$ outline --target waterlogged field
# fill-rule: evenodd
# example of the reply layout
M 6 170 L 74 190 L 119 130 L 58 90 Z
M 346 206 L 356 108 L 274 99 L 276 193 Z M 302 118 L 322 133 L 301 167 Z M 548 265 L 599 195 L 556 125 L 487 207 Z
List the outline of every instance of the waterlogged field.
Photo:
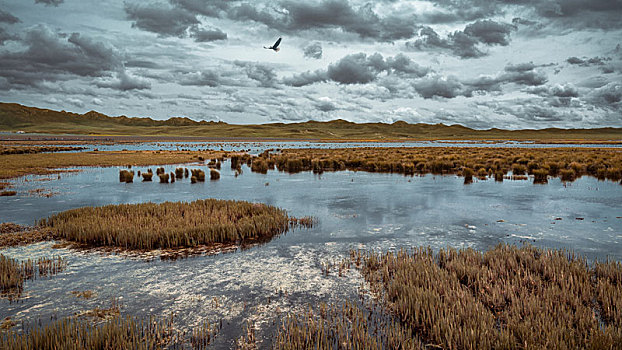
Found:
M 464 177 L 454 174 L 405 176 L 401 174 L 347 170 L 337 171 L 287 173 L 271 170 L 265 174 L 254 172 L 245 164 L 236 173 L 228 160 L 223 162 L 217 180 L 210 180 L 209 170 L 204 162 L 150 166 L 71 168 L 80 171 L 43 176 L 27 176 L 7 181 L 18 194 L 0 198 L 0 221 L 29 226 L 52 215 L 76 208 L 117 204 L 155 203 L 202 200 L 207 198 L 249 201 L 285 209 L 290 217 L 313 216 L 316 221 L 312 228 L 294 228 L 262 244 L 242 247 L 234 246 L 213 254 L 190 255 L 179 260 L 160 259 L 159 255 L 69 247 L 50 241 L 2 249 L 0 253 L 18 261 L 54 258 L 66 263 L 56 274 L 26 279 L 18 302 L 0 299 L 0 319 L 10 318 L 16 331 L 36 323 L 76 316 L 88 318 L 90 313 L 131 315 L 140 318 L 173 316 L 172 323 L 177 330 L 191 333 L 207 321 L 217 329 L 209 344 L 215 348 L 234 348 L 245 342 L 256 342 L 259 348 L 269 348 L 275 344 L 284 349 L 283 341 L 297 341 L 298 331 L 309 319 L 293 319 L 288 315 L 313 313 L 321 303 L 340 305 L 346 301 L 367 300 L 374 288 L 381 289 L 378 281 L 368 284 L 376 271 L 346 268 L 344 260 L 351 259 L 351 250 L 382 253 L 423 246 L 435 252 L 445 248 L 472 248 L 479 252 L 492 251 L 499 243 L 520 244 L 527 243 L 540 248 L 569 249 L 591 264 L 596 260 L 622 261 L 622 187 L 618 181 L 600 181 L 594 177 L 584 176 L 572 182 L 562 182 L 559 177 L 549 178 L 547 184 L 533 184 L 533 179 L 496 181 L 473 178 L 473 183 L 465 185 Z M 161 166 L 166 174 L 175 173 L 176 168 L 203 169 L 206 181 L 191 182 L 190 176 L 177 178 L 175 182 L 161 183 L 155 172 Z M 119 170 L 136 171 L 131 183 L 119 182 Z M 378 322 L 401 333 L 406 331 L 387 317 Z M 369 319 L 357 306 L 347 305 L 349 315 Z M 431 339 L 450 347 L 453 343 L 422 335 L 413 346 Z M 136 172 L 145 173 L 150 167 L 153 172 L 153 181 L 143 182 Z M 284 320 L 288 332 L 276 336 Z M 333 313 L 334 319 L 347 326 L 348 322 Z M 360 266 L 370 267 L 369 255 Z M 257 153 L 271 147 L 259 144 Z M 507 336 L 497 343 L 509 341 Z M 371 313 L 377 318 L 381 311 Z

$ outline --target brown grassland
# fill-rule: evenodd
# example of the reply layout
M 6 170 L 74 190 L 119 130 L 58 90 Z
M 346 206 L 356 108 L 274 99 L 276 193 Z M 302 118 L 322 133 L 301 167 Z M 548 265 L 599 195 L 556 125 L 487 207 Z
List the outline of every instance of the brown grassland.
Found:
M 50 228 L 56 237 L 88 246 L 102 246 L 117 247 L 130 250 L 144 250 L 193 247 L 218 243 L 234 244 L 238 242 L 250 242 L 266 240 L 285 232 L 293 225 L 305 226 L 305 222 L 289 217 L 284 210 L 269 205 L 240 201 L 208 199 L 189 202 L 173 202 L 111 205 L 100 207 L 87 207 L 75 209 L 56 214 L 40 221 L 40 226 Z
M 141 166 L 159 164 L 169 164 L 195 162 L 202 158 L 222 158 L 226 152 L 216 151 L 121 151 L 99 152 L 92 152 L 39 154 L 18 154 L 0 155 L 0 179 L 9 178 L 32 174 L 43 174 L 58 173 L 60 168 L 90 166 L 109 166 L 132 165 Z
M 432 348 L 455 349 L 618 349 L 622 341 L 622 265 L 618 262 L 595 262 L 590 265 L 585 259 L 567 251 L 501 245 L 484 253 L 469 249 L 446 249 L 434 254 L 429 247 L 381 254 L 372 252 L 352 252 L 348 264 L 354 263 L 361 271 L 382 310 L 375 309 L 367 310 L 349 303 L 328 308 L 321 306 L 319 310 L 300 315 L 290 315 L 284 320 L 277 337 L 277 349 L 335 349 L 340 348 L 359 349 L 425 349 Z
M 147 118 L 110 117 L 94 111 L 81 114 L 30 107 L 8 103 L 0 103 L 0 131 L 19 131 L 55 134 L 102 135 L 136 135 L 142 137 L 196 137 L 216 139 L 254 139 L 329 140 L 367 140 L 371 141 L 388 140 L 500 140 L 536 140 L 545 142 L 568 141 L 578 142 L 589 141 L 622 141 L 622 128 L 576 129 L 565 129 L 553 128 L 538 130 L 503 130 L 499 129 L 477 130 L 458 125 L 428 124 L 414 124 L 398 121 L 391 124 L 381 123 L 354 123 L 339 119 L 326 122 L 311 121 L 296 123 L 273 123 L 250 125 L 238 125 L 219 122 L 195 121 L 188 118 L 177 117 L 166 120 L 155 120 Z
M 67 151 L 74 151 L 86 149 L 83 147 L 75 147 L 69 146 L 65 147 L 53 146 L 6 146 L 0 144 L 0 155 L 13 154 L 24 154 L 45 153 Z
M 481 178 L 494 176 L 499 182 L 511 170 L 515 176 L 527 173 L 535 176 L 536 182 L 545 183 L 548 176 L 559 177 L 565 181 L 571 181 L 584 175 L 594 176 L 602 180 L 620 181 L 622 177 L 622 149 L 594 148 L 492 148 L 424 147 L 422 148 L 371 148 L 327 149 L 285 149 L 275 153 L 265 152 L 252 159 L 251 170 L 263 173 L 275 168 L 281 171 L 293 173 L 304 171 L 320 172 L 345 170 L 396 173 L 407 175 L 424 174 L 455 174 L 465 176 L 468 184 L 474 174 Z

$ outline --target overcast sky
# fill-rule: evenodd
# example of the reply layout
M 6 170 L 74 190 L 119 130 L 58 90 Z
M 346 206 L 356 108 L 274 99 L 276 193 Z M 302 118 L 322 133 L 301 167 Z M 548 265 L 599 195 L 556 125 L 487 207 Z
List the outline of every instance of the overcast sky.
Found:
M 92 109 L 109 115 L 148 116 L 159 119 L 182 115 L 197 120 L 220 120 L 236 124 L 344 119 L 356 122 L 394 122 L 459 124 L 473 128 L 622 127 L 622 0 L 490 0 L 382 1 L 336 0 L 303 1 L 169 0 L 0 0 L 0 101 L 83 113 Z M 261 48 L 283 37 L 279 53 Z

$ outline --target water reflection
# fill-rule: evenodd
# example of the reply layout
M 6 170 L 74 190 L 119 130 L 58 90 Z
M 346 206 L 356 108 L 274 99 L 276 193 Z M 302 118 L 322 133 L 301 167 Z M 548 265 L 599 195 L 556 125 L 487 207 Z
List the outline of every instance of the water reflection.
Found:
M 17 197 L 0 197 L 0 222 L 32 223 L 53 213 L 79 207 L 121 203 L 159 202 L 214 198 L 256 201 L 284 208 L 293 216 L 313 215 L 320 220 L 314 229 L 292 231 L 264 245 L 232 253 L 170 261 L 131 259 L 117 255 L 51 248 L 53 243 L 48 242 L 3 250 L 3 254 L 22 259 L 50 255 L 62 255 L 70 262 L 67 270 L 55 277 L 25 282 L 25 297 L 17 304 L 0 299 L 0 318 L 8 316 L 18 320 L 67 316 L 90 308 L 110 306 L 110 298 L 120 298 L 123 311 L 138 315 L 167 315 L 175 312 L 179 326 L 189 327 L 208 317 L 212 322 L 223 319 L 223 326 L 215 347 L 230 347 L 243 331 L 243 320 L 255 320 L 266 336 L 278 314 L 319 301 L 336 301 L 355 296 L 361 281 L 357 273 L 352 270 L 347 278 L 322 275 L 321 264 L 327 260 L 338 260 L 348 255 L 349 249 L 371 249 L 384 250 L 423 245 L 438 249 L 445 246 L 485 249 L 501 242 L 529 242 L 538 246 L 572 249 L 593 259 L 609 257 L 622 261 L 622 185 L 586 177 L 565 185 L 555 178 L 546 185 L 534 185 L 529 181 L 476 181 L 470 185 L 463 185 L 463 179 L 455 176 L 439 176 L 405 177 L 401 175 L 345 171 L 315 175 L 311 173 L 287 174 L 273 171 L 266 174 L 252 173 L 246 166 L 242 175 L 236 178 L 225 161 L 220 180 L 193 184 L 187 178 L 168 185 L 151 182 L 118 183 L 118 168 L 87 168 L 80 172 L 61 174 L 60 178 L 31 176 L 14 180 Z M 28 190 L 43 187 L 59 193 L 49 198 L 28 195 Z M 97 296 L 87 300 L 77 298 L 70 293 L 76 290 L 94 290 Z M 163 166 L 168 173 L 180 165 Z M 191 168 L 205 165 L 182 165 Z M 144 171 L 148 167 L 134 167 Z

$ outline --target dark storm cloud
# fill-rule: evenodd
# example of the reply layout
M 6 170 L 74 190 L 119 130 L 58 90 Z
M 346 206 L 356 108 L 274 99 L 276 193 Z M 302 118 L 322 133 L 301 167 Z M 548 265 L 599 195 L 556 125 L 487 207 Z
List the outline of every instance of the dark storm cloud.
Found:
M 607 107 L 620 109 L 622 106 L 621 102 L 622 100 L 622 84 L 613 82 L 592 91 L 588 96 L 588 100 L 592 103 L 598 106 L 603 107 Z
M 317 70 L 312 72 L 310 71 L 304 72 L 300 74 L 292 75 L 294 76 L 284 78 L 283 81 L 284 84 L 296 87 L 299 87 L 313 84 L 319 82 L 323 82 L 328 80 L 328 76 L 325 70 Z
M 3 45 L 6 41 L 19 39 L 18 38 L 18 37 L 8 32 L 2 27 L 0 27 L 0 45 Z
M 495 1 L 482 0 L 434 0 L 434 5 L 444 11 L 436 11 L 423 15 L 422 19 L 432 23 L 467 21 L 486 18 L 495 15 L 502 14 L 510 10 L 515 9 L 535 17 L 543 17 L 549 22 L 567 27 L 616 28 L 622 27 L 622 23 L 619 19 L 622 12 L 622 2 L 615 0 L 502 0 Z
M 319 70 L 312 72 L 307 72 L 283 79 L 283 81 L 286 85 L 297 86 L 302 86 L 329 80 L 342 84 L 365 84 L 376 80 L 379 74 L 384 73 L 402 75 L 406 77 L 420 77 L 424 76 L 429 72 L 428 68 L 421 67 L 405 55 L 401 54 L 385 59 L 381 54 L 377 53 L 370 55 L 363 53 L 359 53 L 346 56 L 334 63 L 330 64 L 326 70 Z
M 283 1 L 279 4 L 285 11 L 278 12 L 271 8 L 258 8 L 248 3 L 244 3 L 230 8 L 227 12 L 227 16 L 231 19 L 241 21 L 246 21 L 250 20 L 265 24 L 269 27 L 285 32 L 292 33 L 307 30 L 330 29 L 340 29 L 345 32 L 358 34 L 361 38 L 370 38 L 385 41 L 390 41 L 412 37 L 417 27 L 412 17 L 395 15 L 391 14 L 385 17 L 381 17 L 373 10 L 371 2 L 355 9 L 347 0 L 324 0 L 317 3 Z
M 204 16 L 213 17 L 220 17 L 223 11 L 229 9 L 234 0 L 208 0 L 210 1 L 202 0 L 170 0 L 171 4 L 178 6 L 192 12 L 200 14 Z
M 0 22 L 3 23 L 14 24 L 20 22 L 19 18 L 18 18 L 7 12 L 0 9 Z
M 46 5 L 47 6 L 58 6 L 64 2 L 64 0 L 35 0 L 35 3 L 41 3 Z
M 125 3 L 124 8 L 128 19 L 133 20 L 132 27 L 152 32 L 164 37 L 169 36 L 182 37 L 186 36 L 189 28 L 200 23 L 196 16 L 183 8 L 173 7 L 164 4 L 152 3 L 145 4 L 129 3 Z
M 435 75 L 417 81 L 414 85 L 415 89 L 425 99 L 436 97 L 435 96 L 447 98 L 453 98 L 462 94 L 463 85 L 457 78 L 453 76 L 446 77 Z
M 178 82 L 181 85 L 208 86 L 211 87 L 215 87 L 221 85 L 221 79 L 218 73 L 213 71 L 207 71 L 195 72 L 183 74 Z
M 465 34 L 476 38 L 481 42 L 490 45 L 494 45 L 496 44 L 504 46 L 509 44 L 508 36 L 515 27 L 506 23 L 501 23 L 490 20 L 483 20 L 467 25 L 464 30 Z
M 260 86 L 265 87 L 275 87 L 277 83 L 276 78 L 276 74 L 274 68 L 267 65 L 255 62 L 235 61 L 234 63 L 236 66 L 245 68 L 245 70 L 247 77 L 253 80 L 258 82 Z
M 317 42 L 309 44 L 303 50 L 304 57 L 315 59 L 321 59 L 323 54 L 322 45 L 318 42 Z
M 3 63 L 0 67 L 0 75 L 8 80 L 11 84 L 32 86 L 42 81 L 66 80 L 78 76 L 99 76 L 122 70 L 123 66 L 120 56 L 112 46 L 91 39 L 76 33 L 69 35 L 55 33 L 45 26 L 39 25 L 27 31 L 21 43 L 25 47 L 20 51 L 4 52 L 0 53 L 0 59 Z
M 338 109 L 338 108 L 335 104 L 335 103 L 329 100 L 319 100 L 314 103 L 314 107 L 319 110 L 323 112 L 328 112 L 333 111 Z
M 511 65 L 512 64 L 505 66 L 505 73 L 498 78 L 503 82 L 510 83 L 514 83 L 519 85 L 536 86 L 545 84 L 548 80 L 547 76 L 542 72 L 540 72 L 535 69 L 537 67 L 532 63 L 521 63 L 523 64 Z
M 565 61 L 572 65 L 577 65 L 585 67 L 590 66 L 601 66 L 606 64 L 607 62 L 613 60 L 609 57 L 602 57 L 582 58 L 575 57 L 573 56 L 574 57 L 570 57 Z
M 466 26 L 464 30 L 451 33 L 445 38 L 441 38 L 439 34 L 430 27 L 425 27 L 420 30 L 419 34 L 420 38 L 414 41 L 405 43 L 407 48 L 413 50 L 434 50 L 439 49 L 452 52 L 455 55 L 465 58 L 474 58 L 487 55 L 477 47 L 480 44 L 491 46 L 496 45 L 505 46 L 509 44 L 509 34 L 516 28 L 512 25 L 488 20 L 484 20 L 472 23 Z
M 122 91 L 141 90 L 150 89 L 151 85 L 143 79 L 136 77 L 128 75 L 125 71 L 119 71 L 116 79 L 109 79 L 98 82 L 96 82 L 96 86 L 104 88 L 109 88 Z
M 194 38 L 196 42 L 208 42 L 222 40 L 227 40 L 227 34 L 217 28 L 213 29 L 204 29 L 192 28 L 190 36 Z

